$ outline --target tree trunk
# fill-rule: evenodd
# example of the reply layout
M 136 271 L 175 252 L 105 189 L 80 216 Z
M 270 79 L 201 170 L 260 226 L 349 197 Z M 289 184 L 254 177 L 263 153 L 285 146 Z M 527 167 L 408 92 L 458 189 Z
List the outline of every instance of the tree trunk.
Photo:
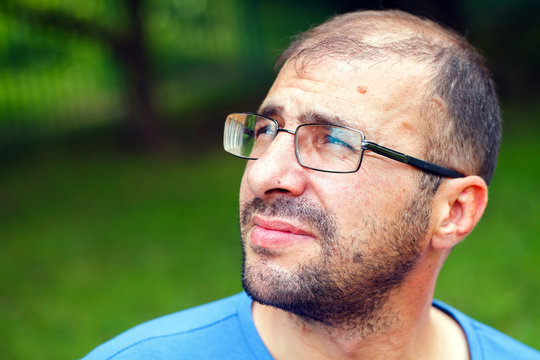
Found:
M 161 120 L 153 104 L 153 92 L 152 71 L 144 28 L 144 23 L 141 0 L 125 0 L 125 5 L 129 21 L 127 32 L 120 42 L 113 46 L 125 73 L 128 106 L 127 109 L 128 121 L 125 125 L 122 134 L 128 145 L 140 146 L 150 149 L 158 149 L 166 145 Z

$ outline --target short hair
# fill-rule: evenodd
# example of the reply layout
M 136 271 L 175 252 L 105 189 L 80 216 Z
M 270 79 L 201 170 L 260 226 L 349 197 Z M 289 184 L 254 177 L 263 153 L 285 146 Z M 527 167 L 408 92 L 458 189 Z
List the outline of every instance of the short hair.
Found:
M 484 59 L 461 35 L 430 20 L 396 10 L 358 11 L 336 16 L 324 23 L 296 36 L 290 45 L 281 55 L 276 64 L 277 69 L 287 62 L 293 62 L 303 67 L 330 58 L 349 60 L 380 60 L 390 55 L 425 64 L 430 72 L 421 113 L 427 124 L 424 148 L 426 160 L 455 169 L 467 175 L 479 175 L 489 184 L 495 169 L 501 137 L 501 117 L 494 82 Z

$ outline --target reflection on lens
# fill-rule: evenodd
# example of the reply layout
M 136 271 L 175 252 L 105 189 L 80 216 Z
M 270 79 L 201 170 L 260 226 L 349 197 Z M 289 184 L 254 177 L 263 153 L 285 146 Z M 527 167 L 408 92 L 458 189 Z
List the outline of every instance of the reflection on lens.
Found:
M 297 131 L 297 138 L 296 145 L 298 149 L 299 162 L 304 166 L 315 169 L 326 171 L 347 172 L 356 170 L 360 161 L 362 153 L 361 145 L 362 141 L 362 135 L 352 130 L 343 127 L 335 126 L 312 124 L 309 124 L 298 127 Z

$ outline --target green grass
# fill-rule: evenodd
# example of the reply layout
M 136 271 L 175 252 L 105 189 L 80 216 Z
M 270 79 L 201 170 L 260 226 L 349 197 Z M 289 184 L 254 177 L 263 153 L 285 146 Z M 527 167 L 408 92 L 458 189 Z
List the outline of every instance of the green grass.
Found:
M 200 159 L 183 160 L 175 157 L 156 158 L 102 153 L 98 155 L 67 154 L 60 157 L 51 154 L 10 165 L 1 180 L 2 198 L 0 263 L 2 267 L 0 309 L 0 359 L 70 359 L 82 356 L 96 345 L 126 328 L 148 319 L 199 303 L 205 302 L 239 291 L 240 256 L 237 217 L 237 190 L 243 163 L 223 155 Z
M 0 179 L 0 319 L 0 359 L 74 359 L 82 356 L 101 342 L 138 323 L 171 312 L 232 294 L 240 290 L 240 252 L 237 219 L 237 193 L 244 162 L 217 151 L 200 157 L 171 155 L 156 157 L 105 151 L 74 151 L 67 147 L 45 147 L 37 154 L 4 163 Z M 539 349 L 540 309 L 537 305 L 540 294 L 539 271 L 540 245 L 538 241 L 540 206 L 537 125 L 510 112 L 507 116 L 508 131 L 504 141 L 498 170 L 490 190 L 490 205 L 479 226 L 467 240 L 455 249 L 441 275 L 437 290 L 438 298 L 534 347 Z

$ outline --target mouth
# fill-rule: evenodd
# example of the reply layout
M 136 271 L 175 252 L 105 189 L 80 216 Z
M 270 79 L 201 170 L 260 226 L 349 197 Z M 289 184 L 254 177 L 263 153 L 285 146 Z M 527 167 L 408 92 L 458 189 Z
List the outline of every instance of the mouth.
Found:
M 276 249 L 281 249 L 309 241 L 313 241 L 315 237 L 313 233 L 292 222 L 279 219 L 269 219 L 256 215 L 253 219 L 254 226 L 251 232 L 251 241 L 254 246 L 271 250 Z

